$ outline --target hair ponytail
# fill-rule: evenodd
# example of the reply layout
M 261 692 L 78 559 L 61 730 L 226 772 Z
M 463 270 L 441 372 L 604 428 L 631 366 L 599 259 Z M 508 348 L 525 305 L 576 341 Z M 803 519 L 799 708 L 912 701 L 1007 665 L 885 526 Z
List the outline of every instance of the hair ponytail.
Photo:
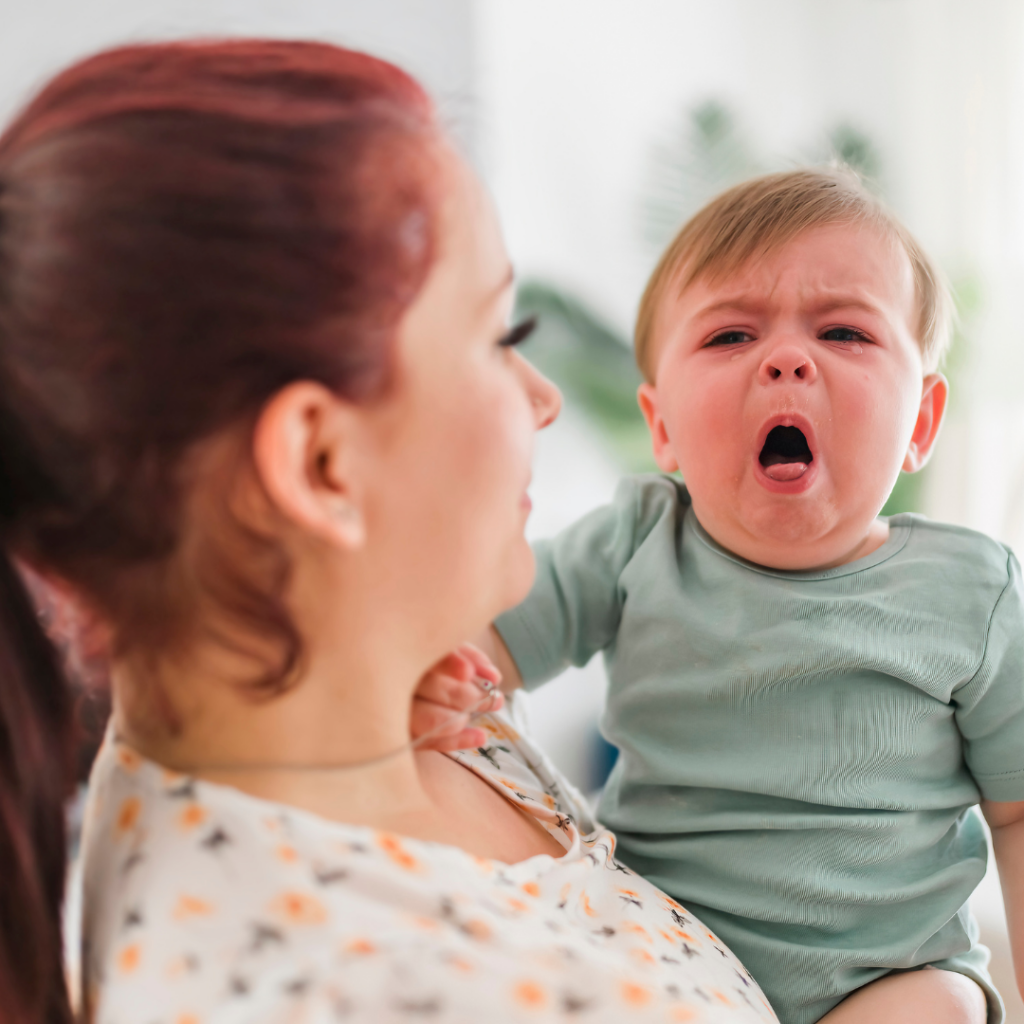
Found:
M 0 546 L 0 1020 L 5 1024 L 70 1024 L 72 1017 L 64 975 L 61 912 L 66 866 L 64 802 L 69 785 L 72 738 L 71 699 L 56 652 L 42 628 L 24 582 L 8 553 Z

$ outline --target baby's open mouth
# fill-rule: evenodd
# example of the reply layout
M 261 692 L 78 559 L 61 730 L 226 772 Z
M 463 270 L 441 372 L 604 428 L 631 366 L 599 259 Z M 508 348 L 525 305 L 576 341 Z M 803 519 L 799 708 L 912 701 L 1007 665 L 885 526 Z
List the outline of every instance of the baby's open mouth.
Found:
M 813 458 L 804 435 L 800 429 L 792 426 L 776 426 L 768 434 L 758 459 L 768 477 L 777 481 L 791 481 L 797 479 L 805 473 Z

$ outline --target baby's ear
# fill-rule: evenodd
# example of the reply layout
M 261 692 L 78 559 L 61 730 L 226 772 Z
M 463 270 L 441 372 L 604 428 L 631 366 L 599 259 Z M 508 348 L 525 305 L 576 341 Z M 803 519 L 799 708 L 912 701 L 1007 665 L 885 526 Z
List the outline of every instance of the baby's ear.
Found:
M 933 373 L 924 378 L 921 402 L 915 426 L 902 468 L 905 472 L 917 472 L 927 463 L 937 438 L 945 410 L 948 394 L 948 383 L 941 373 Z
M 653 452 L 656 464 L 663 472 L 670 473 L 679 469 L 678 461 L 667 432 L 663 418 L 659 410 L 658 398 L 656 386 L 645 381 L 638 389 L 638 401 L 651 435 Z

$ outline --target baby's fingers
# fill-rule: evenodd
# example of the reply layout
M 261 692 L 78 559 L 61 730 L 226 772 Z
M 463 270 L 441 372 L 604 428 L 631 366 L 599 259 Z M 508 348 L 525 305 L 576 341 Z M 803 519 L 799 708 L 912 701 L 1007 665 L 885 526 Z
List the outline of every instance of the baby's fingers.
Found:
M 413 702 L 411 711 L 410 732 L 420 749 L 430 749 L 444 751 L 463 749 L 481 746 L 486 742 L 486 734 L 484 730 L 469 725 L 471 715 L 432 702 L 416 698 Z
M 502 676 L 500 671 L 486 654 L 473 644 L 466 642 L 458 647 L 456 652 L 472 666 L 473 674 L 497 687 L 501 684 Z
M 474 682 L 471 673 L 466 679 L 435 669 L 422 678 L 416 692 L 416 697 L 456 711 L 463 711 L 472 707 L 480 701 L 484 691 Z

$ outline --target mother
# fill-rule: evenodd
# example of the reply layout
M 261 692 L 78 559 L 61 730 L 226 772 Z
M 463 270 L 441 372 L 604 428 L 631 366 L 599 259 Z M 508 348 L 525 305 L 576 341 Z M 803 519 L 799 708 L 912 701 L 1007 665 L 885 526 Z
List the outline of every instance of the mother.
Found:
M 489 202 L 445 139 L 420 88 L 396 68 L 360 54 L 312 43 L 234 42 L 129 47 L 81 63 L 53 81 L 0 139 L 0 541 L 0 672 L 0 1000 L 6 1021 L 68 1021 L 58 928 L 63 859 L 61 770 L 70 739 L 68 699 L 55 654 L 36 622 L 13 555 L 73 598 L 110 665 L 115 709 L 112 731 L 94 772 L 85 839 L 84 1003 L 97 1020 L 416 1020 L 774 1020 L 741 966 L 684 909 L 613 861 L 613 844 L 506 716 L 484 720 L 491 739 L 476 756 L 409 750 L 409 710 L 419 678 L 440 657 L 527 593 L 533 561 L 523 537 L 533 433 L 557 415 L 559 394 L 513 350 L 525 330 L 507 327 L 513 278 Z

